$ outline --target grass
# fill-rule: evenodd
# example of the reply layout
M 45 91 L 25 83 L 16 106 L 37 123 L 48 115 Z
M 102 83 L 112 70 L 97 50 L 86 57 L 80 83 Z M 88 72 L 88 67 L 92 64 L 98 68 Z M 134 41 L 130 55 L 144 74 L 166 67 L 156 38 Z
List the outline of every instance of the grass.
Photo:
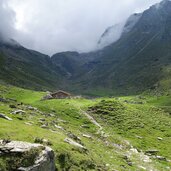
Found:
M 8 121 L 0 118 L 0 139 L 8 139 L 22 141 L 34 142 L 36 138 L 42 138 L 47 139 L 51 142 L 51 146 L 55 152 L 56 160 L 56 165 L 59 170 L 114 170 L 143 170 L 140 166 L 146 167 L 147 169 L 166 170 L 171 167 L 170 163 L 165 161 L 161 161 L 152 157 L 149 163 L 143 162 L 140 153 L 132 153 L 131 148 L 133 147 L 144 154 L 146 150 L 155 149 L 159 151 L 157 155 L 159 155 L 171 160 L 171 156 L 170 152 L 171 146 L 171 119 L 170 114 L 163 109 L 164 106 L 168 107 L 170 103 L 169 97 L 165 96 L 160 97 L 134 96 L 116 98 L 78 99 L 51 100 L 43 101 L 40 99 L 47 93 L 43 92 L 37 92 L 10 86 L 0 86 L 1 97 L 6 98 L 8 102 L 0 102 L 0 113 L 3 113 L 13 119 L 13 121 Z M 66 143 L 64 141 L 70 132 L 75 135 L 80 137 L 83 144 L 88 150 L 87 152 Z M 81 111 L 82 110 L 86 111 L 91 115 L 103 126 L 103 130 L 107 136 L 104 136 L 99 133 L 99 128 L 92 123 L 90 121 Z M 21 115 L 13 115 L 9 113 L 14 110 L 8 106 L 11 104 L 15 105 L 17 108 L 25 111 L 25 113 Z M 43 119 L 48 128 L 46 129 L 41 128 L 42 123 L 39 121 Z M 31 110 L 26 107 L 31 105 L 39 110 Z M 83 134 L 91 135 L 92 139 L 89 139 L 83 136 Z M 128 160 L 124 156 L 129 156 L 132 165 L 129 165 Z M 56 124 L 64 129 L 62 130 L 55 127 Z M 159 141 L 158 136 L 163 139 Z M 82 127 L 82 125 L 87 125 L 87 127 Z M 2 159 L 0 157 L 0 163 L 2 163 Z M 32 125 L 25 124 L 30 122 Z

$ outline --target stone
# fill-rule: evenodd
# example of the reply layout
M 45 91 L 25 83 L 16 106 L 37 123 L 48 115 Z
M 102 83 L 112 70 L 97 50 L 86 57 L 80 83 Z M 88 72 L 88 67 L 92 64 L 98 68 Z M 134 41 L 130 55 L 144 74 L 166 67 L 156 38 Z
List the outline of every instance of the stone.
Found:
M 51 141 L 46 139 L 42 139 L 43 144 L 50 146 L 52 145 L 52 142 Z
M 148 170 L 146 168 L 142 166 L 138 166 L 139 168 L 143 170 Z
M 0 113 L 0 118 L 1 118 L 11 121 L 13 120 L 4 114 Z
M 40 118 L 39 120 L 43 122 L 46 121 L 45 118 Z
M 40 144 L 33 144 L 25 142 L 16 141 L 12 141 L 8 143 L 3 143 L 3 140 L 0 140 L 0 151 L 4 153 L 0 154 L 5 156 L 3 157 L 7 156 L 5 155 L 11 156 L 14 154 L 19 154 L 23 153 L 28 152 L 33 149 L 41 150 L 40 153 L 38 153 L 34 162 L 32 166 L 27 167 L 23 167 L 19 166 L 18 171 L 54 171 L 56 170 L 55 163 L 54 151 L 49 147 L 44 146 Z M 12 163 L 11 164 L 12 166 Z
M 34 141 L 36 143 L 38 143 L 50 146 L 52 145 L 51 141 L 47 140 L 49 139 L 40 138 L 36 137 Z
M 90 128 L 90 126 L 86 125 L 81 125 L 82 128 Z
M 55 115 L 50 113 L 49 116 L 51 117 L 55 117 Z
M 37 122 L 43 125 L 45 123 L 43 121 L 39 121 Z
M 21 110 L 16 110 L 12 112 L 10 113 L 12 114 L 25 114 L 25 111 Z
M 9 105 L 10 108 L 16 108 L 16 106 L 14 105 Z
M 135 137 L 139 139 L 143 139 L 143 137 L 136 135 Z
M 161 141 L 162 140 L 164 139 L 160 137 L 157 137 L 157 139 Z
M 55 130 L 50 129 L 51 132 L 53 133 L 57 133 L 57 131 Z
M 64 142 L 68 143 L 69 144 L 82 149 L 87 150 L 84 146 L 80 144 L 69 138 L 65 138 Z
M 70 138 L 76 141 L 77 142 L 81 143 L 81 141 L 80 137 L 77 136 L 70 132 L 70 133 L 67 134 L 69 138 Z
M 41 126 L 41 128 L 48 129 L 49 127 L 45 124 Z
M 156 156 L 156 159 L 163 161 L 167 161 L 167 159 L 165 157 L 161 156 Z
M 55 124 L 54 127 L 56 128 L 64 131 L 64 128 Z
M 3 98 L 0 98 L 0 102 L 7 102 L 7 100 Z
M 42 99 L 42 100 L 46 100 L 53 99 L 52 95 L 50 94 L 45 95 Z
M 133 165 L 131 161 L 129 161 L 126 163 L 130 166 L 134 166 Z
M 30 106 L 25 107 L 29 110 L 32 110 L 37 111 L 38 109 L 34 107 Z
M 67 121 L 60 119 L 58 119 L 58 121 L 64 123 L 69 123 Z
M 24 123 L 27 125 L 32 126 L 32 123 L 26 122 Z
M 82 135 L 82 136 L 89 139 L 92 139 L 92 136 L 85 134 Z
M 160 151 L 153 149 L 155 150 L 148 150 L 144 153 L 150 155 L 154 155 L 158 153 Z
M 123 158 L 127 163 L 129 166 L 132 166 L 133 164 L 127 155 L 123 156 Z

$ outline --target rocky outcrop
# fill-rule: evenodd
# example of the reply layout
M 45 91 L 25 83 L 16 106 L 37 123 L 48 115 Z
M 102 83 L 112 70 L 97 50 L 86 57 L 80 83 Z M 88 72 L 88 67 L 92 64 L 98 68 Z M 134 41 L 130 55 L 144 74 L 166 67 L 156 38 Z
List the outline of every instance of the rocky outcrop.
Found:
M 56 171 L 54 157 L 54 153 L 52 149 L 48 147 L 46 147 L 40 144 L 33 144 L 25 142 L 14 141 L 8 142 L 10 141 L 0 140 L 0 157 L 1 155 L 4 159 L 4 163 L 6 162 L 4 158 L 8 157 L 8 162 L 10 157 L 11 162 L 15 157 L 15 161 L 10 163 L 10 166 L 7 166 L 7 170 L 12 169 L 20 171 Z M 15 162 L 16 160 L 17 162 L 16 164 Z

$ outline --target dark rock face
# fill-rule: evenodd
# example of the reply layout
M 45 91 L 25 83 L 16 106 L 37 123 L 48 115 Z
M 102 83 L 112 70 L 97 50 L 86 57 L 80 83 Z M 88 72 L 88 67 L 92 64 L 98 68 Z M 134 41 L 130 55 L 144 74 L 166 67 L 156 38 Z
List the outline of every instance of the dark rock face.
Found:
M 39 144 L 33 144 L 24 142 L 14 141 L 8 141 L 8 142 L 1 140 L 0 143 L 0 156 L 8 157 L 12 159 L 12 158 L 15 154 L 15 159 L 18 155 L 20 158 L 19 162 L 15 163 L 14 161 L 12 164 L 11 162 L 9 168 L 7 165 L 7 169 L 14 169 L 20 171 L 54 171 L 56 170 L 55 166 L 54 157 L 54 153 L 52 149 Z M 23 166 L 24 164 L 22 163 L 27 163 L 27 166 Z M 30 161 L 30 163 L 27 162 Z

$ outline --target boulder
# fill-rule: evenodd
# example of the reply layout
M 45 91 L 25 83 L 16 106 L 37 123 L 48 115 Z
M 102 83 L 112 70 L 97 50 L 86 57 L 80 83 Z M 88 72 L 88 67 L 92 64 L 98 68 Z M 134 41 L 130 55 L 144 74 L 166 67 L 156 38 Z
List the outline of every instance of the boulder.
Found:
M 17 161 L 20 161 L 17 165 L 11 162 L 9 167 L 19 171 L 54 171 L 56 170 L 55 165 L 54 153 L 52 149 L 48 147 L 44 146 L 40 144 L 35 144 L 24 142 L 17 141 L 5 142 L 2 140 L 0 140 L 0 148 L 1 156 L 4 156 L 4 160 L 7 155 L 9 159 L 11 157 L 13 156 L 16 156 L 23 157 L 23 159 Z M 33 165 L 26 166 L 28 167 L 24 166 L 23 165 L 24 157 L 27 156 L 27 159 L 28 161 L 30 156 L 31 160 L 33 158 L 35 159 L 32 164 Z M 35 154 L 32 156 L 31 156 L 33 152 L 30 152 L 34 150 L 35 152 L 37 149 L 37 153 L 33 153 Z M 28 155 L 29 153 L 31 155 L 29 156 Z M 13 165 L 14 165 L 14 167 L 16 168 L 13 168 Z M 26 152 L 27 155 L 25 155 Z M 36 154 L 36 156 L 34 155 Z
M 13 120 L 4 114 L 0 113 L 0 118 L 1 118 L 11 121 Z

